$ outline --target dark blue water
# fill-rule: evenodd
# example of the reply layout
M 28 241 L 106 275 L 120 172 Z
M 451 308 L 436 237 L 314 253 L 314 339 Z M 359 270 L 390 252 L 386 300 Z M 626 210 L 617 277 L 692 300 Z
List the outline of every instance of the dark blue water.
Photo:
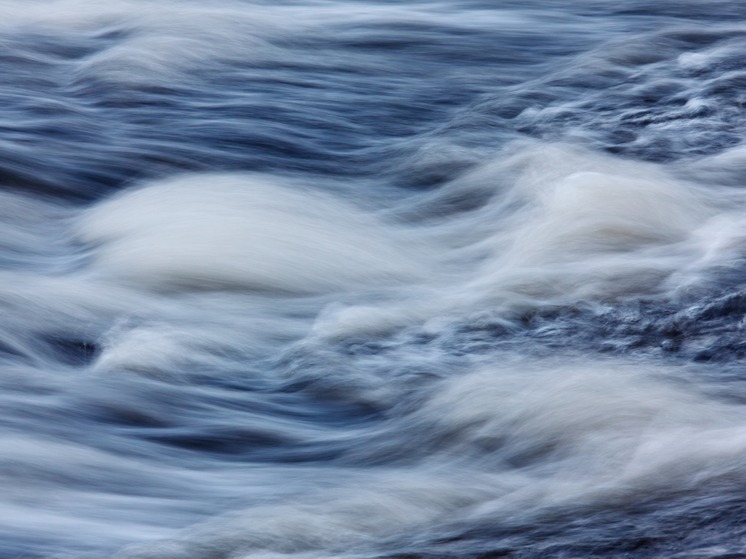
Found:
M 0 3 L 0 547 L 0 559 L 194 559 L 729 558 L 746 557 L 746 147 L 746 5 L 736 1 L 407 1 L 304 0 L 280 4 L 240 0 L 218 2 L 36 0 Z

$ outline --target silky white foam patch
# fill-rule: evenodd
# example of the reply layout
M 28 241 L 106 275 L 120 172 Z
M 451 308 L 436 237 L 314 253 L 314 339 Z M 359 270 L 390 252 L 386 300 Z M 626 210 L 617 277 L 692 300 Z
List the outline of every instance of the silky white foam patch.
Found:
M 513 145 L 499 157 L 432 192 L 422 194 L 421 237 L 438 250 L 437 271 L 408 293 L 406 301 L 371 309 L 369 305 L 336 305 L 320 316 L 313 331 L 323 337 L 341 338 L 350 333 L 389 331 L 409 322 L 423 322 L 436 314 L 485 307 L 505 311 L 508 317 L 517 309 L 649 295 L 667 295 L 695 282 L 704 282 L 721 266 L 737 259 L 742 250 L 734 209 L 744 207 L 745 198 L 712 186 L 706 190 L 694 183 L 678 178 L 659 165 L 620 159 L 566 145 L 530 142 Z M 472 210 L 442 214 L 449 201 L 471 197 L 478 202 Z M 406 210 L 416 215 L 416 204 L 409 199 Z M 726 232 L 719 226 L 726 220 L 729 224 Z
M 391 466 L 361 475 L 360 471 L 340 469 L 338 484 L 328 480 L 298 500 L 261 503 L 190 528 L 172 540 L 130 548 L 116 556 L 123 558 L 202 557 L 207 549 L 237 557 L 305 554 L 323 550 L 328 554 L 355 546 L 356 550 L 428 525 L 434 530 L 463 521 L 485 521 L 495 526 L 532 526 L 557 509 L 584 511 L 610 502 L 622 505 L 672 493 L 697 492 L 704 484 L 731 483 L 740 486 L 744 480 L 742 464 L 746 456 L 746 416 L 738 406 L 705 395 L 684 384 L 670 382 L 677 371 L 666 367 L 625 363 L 613 360 L 561 362 L 508 357 L 504 363 L 483 363 L 470 371 L 444 380 L 408 412 L 391 416 L 386 427 L 386 444 L 407 448 L 406 468 Z M 427 446 L 435 439 L 438 447 Z
M 481 260 L 468 290 L 490 300 L 535 302 L 603 298 L 629 294 L 650 293 L 659 290 L 664 279 L 696 257 L 690 242 L 690 233 L 717 212 L 708 199 L 693 185 L 676 180 L 655 165 L 625 161 L 564 146 L 535 144 L 524 146 L 514 154 L 464 178 L 468 189 L 493 177 L 497 188 L 491 201 L 477 212 L 462 217 L 464 234 L 473 237 L 473 229 L 482 231 L 482 238 L 463 249 Z
M 262 176 L 226 175 L 185 176 L 148 185 L 96 205 L 83 215 L 77 229 L 79 238 L 92 246 L 93 268 L 104 277 L 155 290 L 186 289 L 238 289 L 310 294 L 370 287 L 410 280 L 425 275 L 427 267 L 422 248 L 403 233 L 345 202 L 320 193 L 297 190 Z
M 252 9 L 244 2 L 224 2 L 207 6 L 202 3 L 187 0 L 182 2 L 154 2 L 139 0 L 119 0 L 103 3 L 90 0 L 52 0 L 19 4 L 11 0 L 0 0 L 0 17 L 3 23 L 38 33 L 99 33 L 102 29 L 118 36 L 102 49 L 82 57 L 71 66 L 71 77 L 76 80 L 94 79 L 124 86 L 151 85 L 167 85 L 193 80 L 193 69 L 227 61 L 249 65 L 275 63 L 281 66 L 289 57 L 297 59 L 299 53 L 277 45 L 275 41 L 295 40 L 309 31 L 313 36 L 331 25 L 364 25 L 374 17 L 382 21 L 421 24 L 426 21 L 436 26 L 446 23 L 469 29 L 526 24 L 526 17 L 512 10 L 493 10 L 473 11 L 454 20 L 452 11 L 447 8 L 360 4 L 341 11 L 332 4 L 317 1 L 312 7 L 301 5 L 269 5 L 261 1 Z M 334 67 L 340 60 L 330 61 L 327 56 L 313 54 L 312 49 L 305 53 L 314 64 Z M 360 59 L 353 62 L 359 68 Z
M 430 425 L 449 445 L 443 449 L 443 458 L 483 456 L 497 474 L 516 470 L 528 473 L 541 488 L 541 499 L 531 505 L 541 508 L 561 502 L 593 503 L 611 498 L 634 501 L 654 492 L 695 491 L 703 484 L 726 480 L 743 483 L 742 463 L 746 456 L 746 416 L 737 405 L 703 394 L 685 384 L 670 381 L 682 371 L 667 367 L 619 362 L 614 360 L 553 362 L 510 359 L 499 366 L 488 364 L 475 368 L 473 372 L 447 380 L 433 398 L 412 414 L 409 425 Z M 496 495 L 495 506 L 504 507 L 500 497 Z M 422 430 L 420 436 L 424 441 L 429 434 Z

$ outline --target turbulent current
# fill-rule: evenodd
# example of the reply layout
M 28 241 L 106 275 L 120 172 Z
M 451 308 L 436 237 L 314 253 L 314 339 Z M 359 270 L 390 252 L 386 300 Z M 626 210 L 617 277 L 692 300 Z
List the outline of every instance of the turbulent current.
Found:
M 0 0 L 0 559 L 195 559 L 746 558 L 746 3 L 739 0 L 296 0 L 280 3 L 258 0 Z

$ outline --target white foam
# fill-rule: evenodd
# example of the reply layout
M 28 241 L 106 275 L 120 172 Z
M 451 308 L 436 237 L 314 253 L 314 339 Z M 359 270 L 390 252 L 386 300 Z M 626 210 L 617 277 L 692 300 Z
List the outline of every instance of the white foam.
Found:
M 736 57 L 740 57 L 739 46 L 731 44 L 724 44 L 726 45 L 706 48 L 698 51 L 689 52 L 685 52 L 679 55 L 677 59 L 678 66 L 685 70 L 696 71 L 706 70 L 710 69 L 725 59 Z
M 513 359 L 503 363 L 486 365 L 444 383 L 443 390 L 412 414 L 410 426 L 429 424 L 449 445 L 441 449 L 447 459 L 458 455 L 473 460 L 481 454 L 499 475 L 518 469 L 531 477 L 539 489 L 540 500 L 533 504 L 539 508 L 554 505 L 557 501 L 602 502 L 609 498 L 634 501 L 646 493 L 695 490 L 702 484 L 719 479 L 746 480 L 742 465 L 746 455 L 746 416 L 739 406 L 708 397 L 670 379 L 682 372 L 664 367 L 605 360 L 566 360 L 562 363 Z M 419 432 L 423 441 L 429 436 L 426 431 Z
M 438 269 L 414 290 L 403 292 L 400 302 L 369 310 L 369 305 L 335 306 L 318 318 L 314 332 L 325 337 L 342 337 L 349 332 L 390 330 L 409 322 L 422 322 L 440 314 L 461 313 L 488 306 L 511 315 L 513 310 L 551 305 L 669 294 L 686 285 L 703 281 L 722 263 L 738 258 L 740 225 L 728 228 L 732 234 L 720 231 L 717 224 L 744 204 L 743 198 L 711 186 L 707 190 L 671 175 L 663 166 L 620 159 L 566 145 L 533 142 L 516 144 L 491 161 L 434 192 L 422 195 L 423 236 L 431 246 L 440 248 Z M 443 214 L 448 201 L 471 197 L 478 202 L 474 209 Z
M 684 265 L 690 257 L 687 242 L 692 231 L 716 212 L 694 186 L 674 179 L 654 165 L 630 162 L 557 145 L 529 145 L 516 154 L 489 166 L 487 172 L 479 171 L 479 181 L 486 181 L 491 174 L 500 188 L 487 207 L 463 219 L 473 223 L 471 229 L 482 230 L 485 236 L 467 249 L 484 256 L 468 289 L 494 301 L 524 300 L 540 302 L 614 297 L 625 294 L 652 293 L 659 289 L 664 279 Z
M 447 379 L 408 413 L 389 419 L 386 428 L 387 442 L 403 446 L 409 459 L 404 468 L 390 467 L 371 470 L 335 468 L 336 480 L 319 477 L 314 489 L 297 498 L 258 504 L 189 528 L 172 540 L 125 549 L 118 557 L 129 559 L 203 557 L 206 549 L 228 556 L 254 557 L 338 555 L 354 549 L 364 555 L 387 538 L 417 533 L 426 541 L 450 523 L 487 521 L 492 525 L 533 526 L 558 507 L 581 512 L 586 507 L 621 505 L 699 489 L 711 483 L 729 483 L 738 488 L 746 479 L 742 465 L 746 457 L 746 416 L 738 406 L 718 401 L 667 379 L 672 370 L 608 360 L 555 362 L 514 358 L 502 363 L 485 363 L 466 373 Z M 429 451 L 416 451 L 434 440 L 439 444 Z
M 715 56 L 712 54 L 700 52 L 686 52 L 679 55 L 677 61 L 680 67 L 689 70 L 699 70 L 704 69 L 712 64 L 715 60 Z
M 167 84 L 192 79 L 193 70 L 210 61 L 210 66 L 227 60 L 244 65 L 265 64 L 272 60 L 282 63 L 289 57 L 307 56 L 316 65 L 332 65 L 326 56 L 311 49 L 304 53 L 297 50 L 289 51 L 275 44 L 275 39 L 294 39 L 311 29 L 316 36 L 334 23 L 349 26 L 366 23 L 373 18 L 390 22 L 408 22 L 457 25 L 467 28 L 477 28 L 526 24 L 526 19 L 516 12 L 508 10 L 470 10 L 463 15 L 438 4 L 429 7 L 363 4 L 348 6 L 343 10 L 329 2 L 313 2 L 309 5 L 254 2 L 225 1 L 208 5 L 192 0 L 181 1 L 113 0 L 104 3 L 91 0 L 49 0 L 19 4 L 13 0 L 0 0 L 0 17 L 3 23 L 22 29 L 53 31 L 57 33 L 100 34 L 102 30 L 120 32 L 119 37 L 70 65 L 70 77 L 74 79 L 105 81 L 118 85 Z
M 189 175 L 156 183 L 123 194 L 97 205 L 83 215 L 77 229 L 79 238 L 93 247 L 93 267 L 102 277 L 156 290 L 231 288 L 309 294 L 364 288 L 411 280 L 424 275 L 427 269 L 422 247 L 392 227 L 340 200 L 314 192 L 303 192 L 259 175 Z

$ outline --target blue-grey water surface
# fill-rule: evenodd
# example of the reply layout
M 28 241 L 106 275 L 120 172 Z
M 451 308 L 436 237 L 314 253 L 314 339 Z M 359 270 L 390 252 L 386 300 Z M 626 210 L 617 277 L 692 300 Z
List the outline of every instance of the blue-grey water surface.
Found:
M 746 6 L 738 0 L 411 0 L 181 1 L 1 0 L 0 13 L 0 559 L 183 559 L 742 558 L 746 553 Z

